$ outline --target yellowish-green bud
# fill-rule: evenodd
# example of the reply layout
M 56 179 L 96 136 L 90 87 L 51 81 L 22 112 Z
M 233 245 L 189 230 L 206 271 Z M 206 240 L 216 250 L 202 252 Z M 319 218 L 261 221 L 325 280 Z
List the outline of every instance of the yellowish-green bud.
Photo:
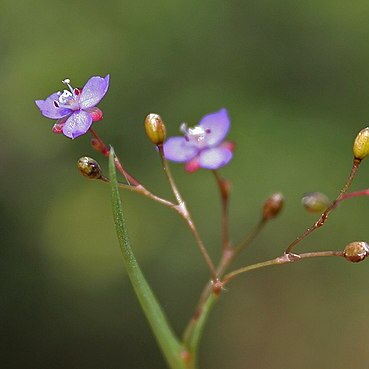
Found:
M 354 142 L 353 148 L 353 152 L 355 159 L 362 160 L 369 156 L 369 127 L 365 127 L 367 128 L 362 129 L 357 135 Z
M 156 145 L 162 145 L 164 142 L 166 138 L 166 128 L 164 123 L 160 115 L 156 114 L 149 114 L 145 119 L 144 125 L 145 127 L 145 131 L 150 141 Z
M 97 161 L 89 157 L 85 156 L 80 158 L 77 163 L 77 166 L 81 174 L 86 177 L 90 179 L 98 179 L 102 177 L 102 171 L 100 166 Z
M 362 261 L 368 256 L 369 252 L 369 246 L 366 242 L 362 241 L 361 242 L 357 241 L 347 244 L 344 250 L 344 256 L 348 262 L 358 262 Z
M 310 192 L 304 194 L 301 200 L 302 205 L 303 205 L 306 210 L 312 213 L 321 213 L 325 211 L 331 203 L 328 197 L 324 194 L 320 192 Z
M 283 193 L 274 193 L 266 200 L 263 206 L 262 213 L 263 220 L 269 220 L 274 218 L 278 216 L 278 215 L 282 209 L 284 204 L 284 198 L 282 194 Z

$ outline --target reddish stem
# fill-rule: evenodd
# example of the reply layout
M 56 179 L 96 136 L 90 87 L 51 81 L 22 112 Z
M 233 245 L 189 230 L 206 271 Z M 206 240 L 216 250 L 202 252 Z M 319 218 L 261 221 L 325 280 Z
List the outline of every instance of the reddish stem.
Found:
M 222 204 L 222 217 L 221 221 L 222 239 L 223 252 L 226 252 L 230 247 L 228 222 L 229 218 L 228 214 L 229 206 L 229 193 L 230 191 L 229 186 L 229 182 L 225 178 L 221 177 L 219 173 L 215 170 L 212 171 L 214 175 L 217 183 L 220 195 Z
M 89 130 L 93 136 L 92 146 L 106 157 L 109 157 L 110 147 L 106 145 L 99 135 L 97 133 L 93 128 L 90 128 Z M 115 160 L 115 165 L 117 169 L 126 179 L 129 184 L 135 186 L 142 186 L 140 182 L 128 173 L 123 167 L 118 157 L 116 156 L 115 155 L 114 162 Z
M 339 200 L 341 201 L 355 197 L 362 196 L 369 196 L 369 189 L 364 189 L 366 190 L 362 190 L 353 192 L 343 195 L 341 199 Z
M 293 248 L 305 238 L 317 229 L 323 226 L 332 210 L 334 210 L 337 204 L 343 199 L 353 180 L 354 179 L 360 164 L 361 160 L 355 158 L 352 167 L 349 177 L 346 182 L 344 186 L 337 197 L 328 208 L 327 208 L 316 222 L 302 234 L 295 239 L 287 248 L 285 252 L 287 254 L 291 253 Z

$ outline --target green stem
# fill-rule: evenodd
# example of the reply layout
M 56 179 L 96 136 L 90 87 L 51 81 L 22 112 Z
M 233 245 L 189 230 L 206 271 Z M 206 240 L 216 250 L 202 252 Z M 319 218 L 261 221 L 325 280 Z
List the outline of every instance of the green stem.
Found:
M 166 175 L 174 195 L 179 205 L 184 204 L 184 201 L 177 187 L 173 177 L 170 170 L 168 163 L 164 155 L 163 145 L 161 144 L 162 145 L 157 145 L 162 163 L 163 169 Z
M 186 349 L 188 359 L 186 363 L 187 365 L 187 369 L 194 369 L 198 368 L 198 355 L 199 345 L 206 323 L 214 305 L 220 295 L 215 293 L 210 293 L 206 298 L 201 306 L 197 312 L 192 318 L 188 327 L 190 330 L 189 334 L 186 338 L 186 331 L 184 335 L 183 342 Z
M 206 322 L 213 307 L 219 296 L 219 294 L 211 293 L 208 297 L 204 304 L 201 308 L 201 311 L 198 311 L 196 316 L 192 317 L 193 323 L 193 329 L 190 336 L 188 341 L 186 343 L 187 348 L 191 354 L 192 360 L 195 366 L 197 361 L 197 356 L 199 345 L 200 340 L 202 336 Z
M 186 369 L 186 365 L 182 358 L 183 347 L 173 332 L 164 313 L 146 280 L 136 260 L 131 247 L 123 212 L 122 205 L 119 193 L 115 167 L 115 157 L 113 148 L 111 147 L 109 157 L 109 171 L 111 183 L 114 221 L 125 266 L 129 277 L 140 304 L 159 345 L 168 364 L 171 369 Z
M 197 355 L 198 346 L 204 326 L 213 307 L 217 299 L 218 295 L 211 292 L 211 285 L 207 285 L 204 291 L 204 295 L 200 301 L 199 305 L 184 334 L 184 343 L 195 360 Z M 224 286 L 236 277 L 241 274 L 272 265 L 280 265 L 307 259 L 319 257 L 330 257 L 334 256 L 343 257 L 343 251 L 323 251 L 321 252 L 312 252 L 295 255 L 285 254 L 277 258 L 254 264 L 235 270 L 225 275 L 221 283 Z
M 312 258 L 321 257 L 330 257 L 334 256 L 343 257 L 344 255 L 342 251 L 321 251 L 319 252 L 310 252 L 296 255 L 286 254 L 276 258 L 262 262 L 246 266 L 233 271 L 224 276 L 223 281 L 223 286 L 228 283 L 236 277 L 241 274 L 254 270 L 262 268 L 273 265 L 280 265 Z
M 228 248 L 223 250 L 223 254 L 216 271 L 218 278 L 221 279 L 223 275 L 232 262 L 244 249 L 246 247 L 254 240 L 264 227 L 268 221 L 262 219 L 251 231 L 249 235 L 239 244 L 233 248 Z M 183 340 L 186 346 L 190 342 L 195 331 L 203 328 L 197 328 L 197 324 L 204 319 L 206 322 L 207 316 L 199 319 L 199 314 L 209 314 L 212 304 L 210 308 L 204 309 L 203 307 L 208 301 L 212 293 L 213 285 L 211 281 L 204 287 L 202 292 L 194 314 L 192 318 L 185 329 L 183 336 Z

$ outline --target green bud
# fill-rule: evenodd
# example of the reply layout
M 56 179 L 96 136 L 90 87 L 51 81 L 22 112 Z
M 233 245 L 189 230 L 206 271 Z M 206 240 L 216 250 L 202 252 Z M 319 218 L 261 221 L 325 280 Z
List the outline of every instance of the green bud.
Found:
M 155 114 L 149 114 L 145 119 L 144 125 L 145 127 L 145 131 L 150 141 L 156 145 L 160 145 L 164 143 L 166 136 L 166 129 L 165 125 L 160 116 L 161 115 Z
M 86 177 L 90 179 L 98 179 L 102 177 L 102 171 L 97 161 L 89 157 L 85 156 L 80 158 L 77 163 L 77 166 L 81 174 Z
M 362 241 L 361 242 L 357 241 L 347 244 L 344 250 L 344 256 L 348 262 L 358 262 L 362 261 L 368 256 L 369 252 L 369 246 L 366 242 Z
M 306 210 L 312 213 L 321 213 L 325 211 L 331 203 L 328 197 L 324 194 L 320 192 L 309 192 L 304 194 L 301 200 L 302 205 L 303 205 Z
M 369 127 L 365 127 L 367 128 L 362 129 L 357 135 L 354 142 L 353 148 L 353 152 L 355 159 L 362 160 L 369 156 Z
M 266 200 L 263 206 L 262 213 L 263 220 L 269 220 L 275 218 L 279 214 L 283 207 L 284 203 L 284 199 L 282 193 L 274 193 Z

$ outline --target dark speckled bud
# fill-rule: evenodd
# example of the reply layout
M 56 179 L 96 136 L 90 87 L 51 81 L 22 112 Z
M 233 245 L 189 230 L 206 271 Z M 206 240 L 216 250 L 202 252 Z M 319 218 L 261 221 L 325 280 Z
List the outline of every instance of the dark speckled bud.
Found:
M 102 177 L 102 171 L 97 161 L 89 157 L 85 156 L 86 157 L 81 157 L 78 161 L 77 166 L 81 174 L 86 177 L 90 179 L 98 179 Z
M 344 257 L 345 257 L 347 261 L 356 263 L 364 260 L 368 255 L 369 251 L 369 247 L 367 243 L 363 241 L 359 242 L 358 240 L 347 245 L 346 246 L 344 250 Z

